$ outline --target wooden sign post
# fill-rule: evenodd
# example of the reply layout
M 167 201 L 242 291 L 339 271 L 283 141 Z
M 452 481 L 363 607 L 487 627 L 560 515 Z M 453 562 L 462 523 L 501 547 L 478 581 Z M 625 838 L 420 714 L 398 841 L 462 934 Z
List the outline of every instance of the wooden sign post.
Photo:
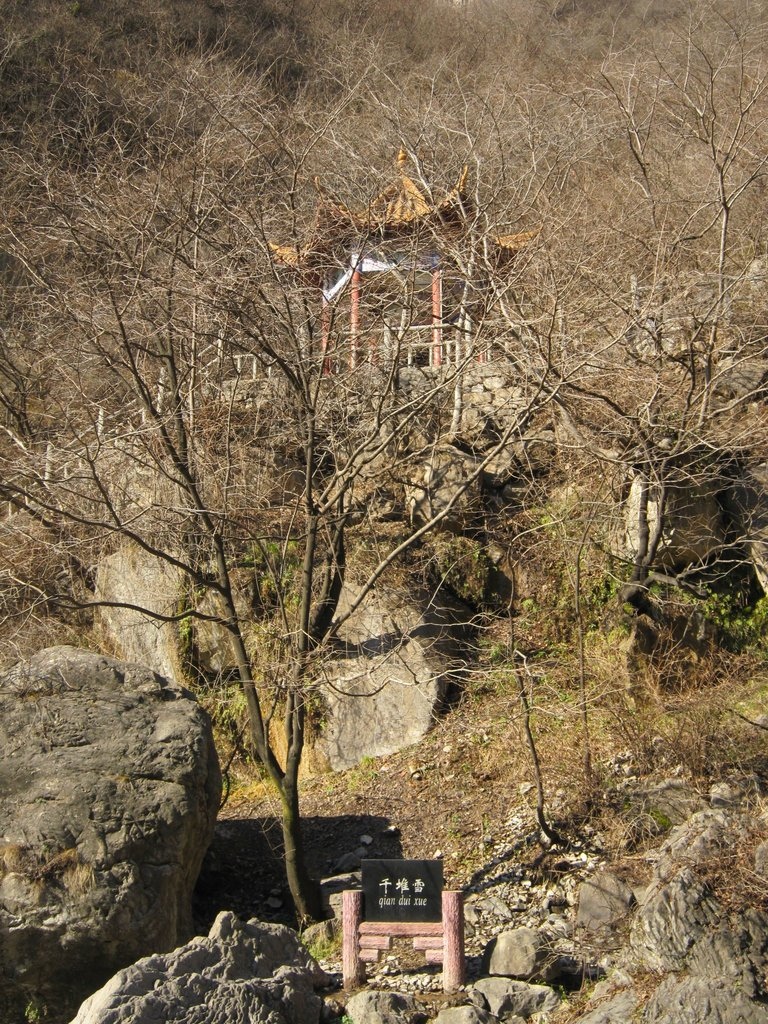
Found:
M 381 953 L 389 950 L 395 937 L 412 938 L 414 949 L 424 952 L 428 964 L 442 964 L 444 992 L 454 992 L 465 982 L 464 926 L 462 893 L 443 890 L 442 861 L 371 860 L 362 862 L 362 891 L 346 890 L 343 895 L 343 982 L 346 989 L 358 987 L 365 979 L 365 962 L 376 962 Z

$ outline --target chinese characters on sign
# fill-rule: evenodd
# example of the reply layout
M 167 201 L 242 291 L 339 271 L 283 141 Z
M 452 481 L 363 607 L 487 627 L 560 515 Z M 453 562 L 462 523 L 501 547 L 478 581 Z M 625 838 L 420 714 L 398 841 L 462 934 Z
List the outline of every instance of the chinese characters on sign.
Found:
M 423 861 L 409 860 L 363 860 L 362 865 L 362 886 L 364 897 L 363 918 L 367 921 L 394 921 L 437 922 L 441 920 L 443 880 L 442 860 Z

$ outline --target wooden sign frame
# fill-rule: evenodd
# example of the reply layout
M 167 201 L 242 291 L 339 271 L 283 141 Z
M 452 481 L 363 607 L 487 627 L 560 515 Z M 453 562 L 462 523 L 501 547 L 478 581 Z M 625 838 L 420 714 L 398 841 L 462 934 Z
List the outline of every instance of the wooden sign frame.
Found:
M 424 952 L 428 964 L 443 964 L 443 990 L 447 993 L 457 991 L 465 982 L 464 918 L 462 893 L 457 891 L 442 891 L 442 920 L 438 922 L 403 922 L 363 921 L 363 893 L 359 890 L 345 890 L 342 895 L 343 929 L 343 981 L 345 989 L 353 989 L 363 984 L 366 978 L 365 963 L 377 961 L 381 953 L 389 950 L 395 937 L 412 938 L 414 949 Z

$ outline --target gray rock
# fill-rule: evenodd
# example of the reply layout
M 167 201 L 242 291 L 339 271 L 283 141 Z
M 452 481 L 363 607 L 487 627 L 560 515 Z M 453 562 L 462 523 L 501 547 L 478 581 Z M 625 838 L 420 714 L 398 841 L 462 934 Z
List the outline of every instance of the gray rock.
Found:
M 745 472 L 744 479 L 730 492 L 727 508 L 735 522 L 740 535 L 746 539 L 747 550 L 754 565 L 756 574 L 764 591 L 768 595 L 768 461 L 749 467 Z
M 717 489 L 711 482 L 678 487 L 666 492 L 661 537 L 657 551 L 657 564 L 670 568 L 698 564 L 723 547 L 725 540 L 722 512 L 717 499 Z M 642 478 L 636 475 L 632 481 L 625 508 L 624 538 L 619 553 L 632 560 L 636 557 L 639 549 Z M 657 485 L 651 485 L 646 514 L 651 534 L 658 529 L 660 513 L 659 506 L 660 497 Z
M 738 915 L 731 917 L 724 914 L 717 923 L 716 927 L 704 934 L 693 946 L 688 961 L 688 968 L 691 974 L 707 979 L 717 978 L 727 979 L 730 984 L 738 983 L 740 990 L 754 998 L 762 989 L 768 965 L 768 914 L 748 906 Z
M 244 924 L 229 912 L 219 914 L 207 938 L 197 938 L 172 952 L 150 956 L 121 971 L 83 1003 L 72 1024 L 150 1024 L 178 1022 L 182 1024 L 230 1024 L 239 1020 L 251 1024 L 314 1024 L 320 1020 L 322 1001 L 314 990 L 329 981 L 302 946 L 294 932 L 284 926 L 253 921 Z
M 321 880 L 320 885 L 323 908 L 334 917 L 341 921 L 342 914 L 343 892 L 348 889 L 361 889 L 361 873 L 357 871 L 329 877 Z
M 626 918 L 634 901 L 633 891 L 610 871 L 602 870 L 586 880 L 582 885 L 580 890 L 578 911 L 576 921 L 577 926 L 593 931 L 603 928 L 610 928 Z
M 583 1014 L 573 1024 L 623 1024 L 634 1019 L 634 1013 L 638 1003 L 637 995 L 634 990 L 632 978 L 623 971 L 619 970 L 595 986 Z
M 698 811 L 684 824 L 673 829 L 661 847 L 656 866 L 656 875 L 662 879 L 671 874 L 682 864 L 699 865 L 719 858 L 724 850 L 746 837 L 749 829 L 748 817 L 721 808 Z
M 340 873 L 346 873 L 353 872 L 361 867 L 361 859 L 366 856 L 367 851 L 363 848 L 355 851 L 351 851 L 339 857 L 333 866 L 333 870 Z
M 644 1024 L 768 1024 L 768 1004 L 753 1001 L 737 986 L 723 979 L 713 978 L 690 977 L 679 980 L 673 976 L 663 980 L 646 1007 L 643 1017 Z
M 627 796 L 633 812 L 647 815 L 663 829 L 685 822 L 694 813 L 705 808 L 706 803 L 695 789 L 688 783 L 680 779 L 669 779 L 652 786 L 636 786 L 628 790 Z
M 413 996 L 394 992 L 371 990 L 357 993 L 348 1000 L 346 1008 L 347 1016 L 356 1024 L 409 1024 L 413 1016 L 419 1009 Z
M 501 977 L 481 978 L 473 987 L 471 997 L 474 1004 L 489 1011 L 493 1016 L 506 1019 L 509 1015 L 516 1014 L 526 1019 L 535 1013 L 551 1013 L 560 1005 L 560 998 L 554 990 L 547 986 L 530 984 Z
M 513 918 L 513 914 L 507 903 L 503 901 L 499 896 L 491 895 L 476 901 L 474 905 L 478 910 L 491 915 L 498 920 L 504 921 L 508 921 Z
M 588 1010 L 585 1014 L 577 1018 L 572 1024 L 625 1024 L 636 1019 L 634 1015 L 638 1002 L 637 997 L 633 990 L 625 990 L 603 1001 L 600 1005 Z
M 220 796 L 220 778 L 208 717 L 189 693 L 141 667 L 65 646 L 43 651 L 0 676 L 0 955 L 0 1020 L 14 1020 L 17 1007 L 33 1000 L 69 1012 L 116 970 L 150 952 L 170 949 L 191 935 L 191 893 L 212 834 Z
M 408 599 L 372 592 L 339 631 L 340 644 L 338 657 L 324 663 L 324 674 L 329 684 L 321 689 L 327 706 L 327 723 L 318 744 L 333 770 L 354 766 L 365 756 L 384 756 L 420 741 L 431 728 L 452 680 L 464 665 L 460 641 L 466 616 L 464 612 L 436 599 L 436 595 L 412 596 Z M 339 608 L 343 615 L 358 596 L 351 584 L 342 591 Z
M 736 813 L 730 806 L 700 811 L 671 833 L 658 855 L 654 880 L 642 901 L 631 930 L 631 949 L 646 968 L 656 972 L 685 972 L 685 978 L 665 978 L 647 1008 L 643 1020 L 651 1024 L 741 1024 L 768 1020 L 768 1005 L 762 1002 L 764 981 L 768 967 L 768 914 L 748 906 L 735 915 L 718 902 L 698 872 L 700 867 L 721 858 L 726 850 L 734 848 L 748 836 L 752 818 L 749 812 Z
M 433 450 L 422 468 L 420 479 L 414 481 L 406 496 L 412 521 L 417 524 L 425 522 L 449 508 L 441 526 L 459 534 L 473 525 L 482 509 L 481 491 L 479 481 L 467 489 L 466 480 L 477 468 L 480 460 L 451 445 L 446 444 Z
M 488 944 L 483 956 L 483 964 L 486 973 L 496 976 L 502 976 L 527 980 L 538 980 L 549 981 L 558 976 L 559 970 L 549 937 L 538 930 L 526 927 L 522 927 L 501 933 Z
M 100 557 L 97 570 L 97 597 L 101 600 L 129 604 L 135 607 L 106 607 L 98 611 L 100 625 L 111 646 L 125 661 L 145 665 L 167 678 L 179 677 L 181 666 L 179 628 L 177 623 L 161 621 L 134 609 L 138 606 L 161 615 L 174 615 L 178 610 L 179 595 L 183 592 L 184 574 L 177 568 L 126 540 L 114 553 Z
M 474 1005 L 464 1005 L 457 1007 L 453 1007 L 441 1010 L 436 1017 L 436 1024 L 495 1024 L 495 1019 L 488 1011 Z M 506 1024 L 510 1024 L 509 1018 Z
M 725 782 L 720 782 L 711 786 L 709 793 L 710 804 L 712 808 L 734 808 L 738 806 L 741 801 L 742 794 L 737 788 Z
M 715 927 L 722 913 L 722 908 L 712 897 L 706 884 L 689 868 L 684 868 L 666 884 L 651 889 L 639 909 L 631 928 L 631 948 L 648 969 L 661 972 L 683 970 L 693 946 L 707 931 Z
M 701 869 L 716 863 L 749 839 L 754 827 L 754 810 L 748 806 L 750 780 L 725 787 L 712 787 L 718 806 L 696 811 L 683 823 L 673 828 L 656 854 L 652 881 L 639 897 L 639 905 L 631 926 L 629 948 L 600 962 L 643 967 L 646 984 L 651 974 L 676 976 L 661 977 L 655 993 L 641 1012 L 639 996 L 631 977 L 621 971 L 597 986 L 575 1024 L 621 1024 L 634 1019 L 649 1024 L 768 1024 L 768 1001 L 765 994 L 765 979 L 768 974 L 768 914 L 747 904 L 734 911 L 714 897 Z M 671 787 L 675 798 L 669 806 L 673 812 L 679 797 L 681 817 L 692 802 L 682 787 Z M 660 786 L 644 792 L 656 798 Z
M 301 940 L 305 947 L 309 949 L 314 945 L 327 945 L 332 943 L 341 936 L 341 922 L 334 920 L 325 920 L 310 925 L 303 930 L 301 934 Z
M 324 769 L 342 770 L 358 763 L 363 757 L 386 755 L 418 742 L 431 728 L 453 678 L 465 666 L 461 645 L 467 610 L 436 601 L 433 594 L 398 599 L 372 592 L 339 632 L 339 656 L 328 661 L 325 674 L 329 685 L 323 689 L 327 724 L 316 746 L 306 748 L 305 763 L 315 757 Z M 163 615 L 176 613 L 182 580 L 178 570 L 127 542 L 113 554 L 100 559 L 97 576 L 98 595 L 106 600 L 136 604 Z M 136 661 L 170 677 L 178 676 L 182 660 L 178 627 L 129 608 L 107 608 L 100 613 L 102 629 L 126 660 Z M 195 625 L 195 649 L 205 671 L 215 676 L 230 671 L 235 662 L 230 638 L 222 625 L 198 620 Z M 233 576 L 234 599 L 245 620 L 250 616 L 249 576 L 243 579 Z M 221 614 L 214 595 L 207 594 L 198 607 L 207 615 Z M 358 595 L 350 583 L 341 595 L 340 612 L 345 612 Z
M 768 841 L 764 841 L 756 847 L 754 858 L 755 872 L 765 878 L 768 878 Z

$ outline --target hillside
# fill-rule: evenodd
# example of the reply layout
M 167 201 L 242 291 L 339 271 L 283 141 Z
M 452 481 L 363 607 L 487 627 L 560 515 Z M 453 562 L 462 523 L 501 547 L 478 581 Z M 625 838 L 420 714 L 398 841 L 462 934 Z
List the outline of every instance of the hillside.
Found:
M 449 884 L 472 889 L 512 858 L 534 888 L 562 853 L 580 881 L 583 863 L 634 867 L 674 823 L 634 802 L 634 791 L 674 779 L 702 798 L 724 783 L 763 799 L 768 678 L 768 156 L 768 37 L 751 3 L 360 2 L 62 3 L 7 3 L 0 33 L 0 559 L 0 665 L 62 642 L 140 662 L 192 689 L 210 713 L 231 786 L 198 892 L 198 922 L 206 927 L 221 908 L 303 924 L 323 914 L 316 884 L 369 834 L 371 851 L 417 857 L 443 852 Z M 759 903 L 743 872 L 726 895 L 733 906 Z M 766 839 L 760 824 L 749 837 L 749 855 Z
M 363 835 L 371 836 L 370 856 L 420 858 L 444 857 L 446 886 L 477 893 L 494 887 L 491 880 L 514 869 L 546 890 L 550 863 L 562 858 L 633 867 L 642 875 L 646 857 L 664 838 L 671 824 L 631 804 L 627 797 L 634 787 L 649 787 L 663 779 L 686 780 L 704 797 L 712 784 L 751 776 L 762 779 L 766 770 L 765 742 L 759 729 L 740 724 L 729 707 L 730 687 L 702 708 L 692 694 L 686 708 L 678 707 L 675 715 L 648 715 L 647 724 L 669 728 L 670 733 L 633 737 L 626 735 L 637 728 L 630 715 L 617 723 L 615 710 L 596 741 L 594 791 L 585 793 L 573 713 L 566 700 L 558 716 L 548 707 L 536 722 L 546 785 L 546 813 L 565 840 L 548 857 L 543 856 L 536 816 L 535 777 L 522 732 L 518 702 L 512 693 L 484 690 L 463 700 L 419 746 L 385 758 L 370 759 L 353 770 L 308 779 L 301 790 L 310 860 L 315 877 L 328 878 L 353 863 Z M 243 916 L 291 922 L 290 900 L 283 880 L 279 810 L 275 797 L 256 782 L 234 779 L 197 891 L 197 922 L 204 931 L 219 908 L 232 908 Z M 734 900 L 756 900 L 747 876 L 736 873 L 724 884 L 734 886 Z M 717 716 L 720 722 L 706 735 L 700 724 Z M 751 839 L 755 849 L 766 838 L 762 825 Z

